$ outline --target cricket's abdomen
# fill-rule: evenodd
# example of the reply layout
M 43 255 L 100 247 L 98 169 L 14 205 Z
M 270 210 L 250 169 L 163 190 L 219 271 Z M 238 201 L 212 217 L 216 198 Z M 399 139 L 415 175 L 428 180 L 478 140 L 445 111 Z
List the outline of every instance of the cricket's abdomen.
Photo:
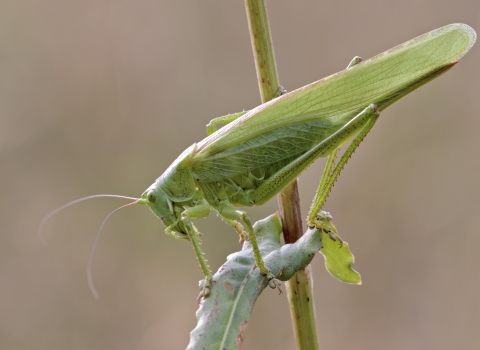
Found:
M 271 164 L 265 167 L 252 170 L 228 179 L 224 179 L 206 182 L 202 181 L 197 182 L 202 189 L 207 199 L 214 208 L 218 206 L 219 201 L 227 200 L 231 204 L 238 207 L 246 206 L 249 207 L 255 205 L 254 199 L 256 189 L 265 181 L 296 159 L 299 155 L 286 158 L 276 163 Z

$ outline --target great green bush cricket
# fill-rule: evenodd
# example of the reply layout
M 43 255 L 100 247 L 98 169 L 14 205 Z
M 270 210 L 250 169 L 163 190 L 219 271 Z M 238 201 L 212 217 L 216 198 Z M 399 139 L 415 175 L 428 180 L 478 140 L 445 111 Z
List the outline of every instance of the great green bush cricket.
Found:
M 324 203 L 336 179 L 353 152 L 374 125 L 381 111 L 405 95 L 449 70 L 474 44 L 477 35 L 473 29 L 463 24 L 453 24 L 432 31 L 391 49 L 363 62 L 355 58 L 345 70 L 281 96 L 252 110 L 214 119 L 207 126 L 208 137 L 188 147 L 156 181 L 135 201 L 120 208 L 136 204 L 146 204 L 167 226 L 165 232 L 174 238 L 191 240 L 206 281 L 199 297 L 209 296 L 211 271 L 201 250 L 198 231 L 190 220 L 207 217 L 212 209 L 226 222 L 235 228 L 243 239 L 250 239 L 256 263 L 262 274 L 275 284 L 274 277 L 263 262 L 248 213 L 235 207 L 262 205 L 282 190 L 318 158 L 328 156 L 327 164 L 307 220 L 310 227 L 316 224 L 316 215 Z M 353 138 L 352 142 L 334 167 L 336 153 L 339 147 Z M 49 217 L 73 202 L 53 212 L 42 221 L 41 227 Z M 216 132 L 216 125 L 221 123 L 228 124 Z M 112 212 L 107 216 L 99 231 Z

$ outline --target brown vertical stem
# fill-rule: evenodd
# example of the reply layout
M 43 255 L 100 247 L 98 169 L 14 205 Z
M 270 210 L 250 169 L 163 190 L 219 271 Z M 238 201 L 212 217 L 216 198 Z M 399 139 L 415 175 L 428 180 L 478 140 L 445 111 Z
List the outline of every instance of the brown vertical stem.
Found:
M 262 102 L 262 104 L 274 98 L 278 92 L 280 87 L 267 13 L 264 0 L 245 0 L 248 21 L 258 81 Z M 299 271 L 286 285 L 297 348 L 303 350 L 314 350 L 319 348 L 312 291 L 312 284 L 311 269 L 309 265 L 304 271 Z M 295 180 L 278 195 L 279 213 L 282 221 L 285 243 L 292 243 L 299 239 L 303 234 L 301 214 L 297 180 Z

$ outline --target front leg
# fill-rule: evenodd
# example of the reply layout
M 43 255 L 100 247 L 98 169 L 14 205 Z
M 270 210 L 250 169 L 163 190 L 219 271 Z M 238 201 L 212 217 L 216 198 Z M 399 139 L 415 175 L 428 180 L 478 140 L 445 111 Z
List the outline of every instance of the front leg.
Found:
M 212 273 L 204 254 L 200 247 L 201 241 L 197 231 L 191 222 L 192 219 L 207 217 L 210 212 L 210 206 L 205 199 L 200 199 L 195 205 L 184 210 L 181 215 L 181 220 L 187 232 L 186 232 L 192 243 L 196 255 L 203 273 L 205 277 L 205 281 L 202 286 L 201 291 L 197 299 L 198 303 L 201 298 L 208 297 L 210 294 L 212 275 Z

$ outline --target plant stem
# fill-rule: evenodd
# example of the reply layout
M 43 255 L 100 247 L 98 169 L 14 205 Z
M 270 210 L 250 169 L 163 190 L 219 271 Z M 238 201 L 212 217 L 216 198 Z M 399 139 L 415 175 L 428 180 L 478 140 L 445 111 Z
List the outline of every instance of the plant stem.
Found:
M 245 0 L 246 9 L 253 52 L 262 103 L 267 102 L 275 97 L 280 87 L 274 53 L 267 14 L 264 0 Z
M 280 87 L 265 2 L 264 0 L 245 0 L 248 21 L 258 81 L 262 102 L 263 104 L 275 97 L 279 91 Z M 319 349 L 312 289 L 313 281 L 311 275 L 311 266 L 296 273 L 286 284 L 287 292 L 297 349 L 302 350 L 312 350 Z M 279 211 L 282 222 L 285 243 L 293 243 L 299 239 L 303 232 L 299 196 L 298 191 L 297 180 L 295 180 L 278 195 Z

